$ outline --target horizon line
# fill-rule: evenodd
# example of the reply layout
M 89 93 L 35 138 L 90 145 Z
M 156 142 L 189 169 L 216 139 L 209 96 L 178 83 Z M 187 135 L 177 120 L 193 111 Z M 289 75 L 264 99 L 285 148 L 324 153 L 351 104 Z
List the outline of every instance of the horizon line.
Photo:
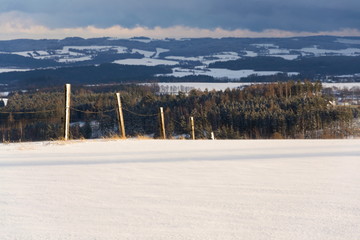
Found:
M 6 41 L 6 40 L 29 39 L 37 40 L 42 39 L 63 39 L 71 37 L 77 37 L 86 39 L 93 38 L 102 38 L 106 37 L 110 38 L 129 39 L 143 36 L 153 39 L 178 39 L 201 38 L 212 38 L 216 39 L 225 38 L 288 38 L 303 37 L 324 36 L 347 37 L 360 37 L 360 29 L 352 28 L 348 28 L 326 31 L 298 31 L 275 29 L 265 29 L 261 31 L 255 31 L 248 29 L 233 29 L 215 28 L 211 29 L 190 27 L 188 26 L 178 25 L 164 28 L 160 27 L 149 28 L 144 26 L 138 26 L 131 28 L 127 28 L 120 25 L 115 25 L 105 28 L 101 28 L 91 25 L 82 27 L 68 28 L 49 28 L 43 25 L 29 24 L 22 22 L 12 23 L 4 22 L 0 24 L 0 40 Z
M 74 35 L 75 36 L 66 36 L 58 38 L 46 37 L 37 37 L 33 38 L 29 37 L 24 37 L 4 39 L 0 39 L 0 41 L 5 41 L 28 40 L 62 40 L 74 38 L 77 38 L 85 40 L 92 39 L 100 39 L 104 38 L 116 41 L 117 40 L 132 40 L 136 41 L 145 40 L 156 40 L 160 41 L 167 40 L 176 40 L 199 39 L 284 39 L 299 38 L 322 37 L 355 38 L 360 38 L 360 36 L 356 35 L 335 35 L 325 34 L 323 35 L 315 35 L 293 36 L 264 36 L 252 37 L 238 36 L 240 37 L 232 36 L 228 36 L 216 37 L 208 36 L 210 37 L 205 36 L 199 37 L 157 37 L 159 38 L 153 37 L 143 36 L 141 35 L 129 37 L 124 37 L 102 36 L 90 36 L 86 37 Z

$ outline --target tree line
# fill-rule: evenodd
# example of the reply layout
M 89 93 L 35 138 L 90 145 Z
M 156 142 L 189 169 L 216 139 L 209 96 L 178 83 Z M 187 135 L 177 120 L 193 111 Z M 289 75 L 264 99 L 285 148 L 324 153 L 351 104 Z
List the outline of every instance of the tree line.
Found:
M 168 137 L 178 137 L 189 138 L 190 131 L 189 120 L 190 116 L 194 117 L 196 129 L 196 138 L 210 139 L 210 133 L 214 132 L 217 139 L 260 139 L 283 138 L 289 139 L 300 138 L 343 138 L 355 134 L 352 123 L 359 113 L 359 108 L 337 106 L 332 106 L 329 102 L 334 98 L 324 93 L 321 83 L 301 82 L 290 81 L 285 83 L 277 83 L 253 85 L 240 89 L 227 89 L 223 91 L 208 91 L 192 90 L 187 94 L 181 92 L 177 95 L 158 95 L 159 86 L 155 84 L 150 86 L 143 86 L 127 84 L 123 85 L 88 87 L 74 87 L 72 92 L 71 129 L 71 137 L 75 139 L 82 138 L 97 138 L 118 135 L 118 125 L 115 92 L 121 92 L 126 132 L 128 136 L 148 135 L 159 138 L 159 120 L 157 114 L 160 106 L 164 108 L 166 130 Z M 10 96 L 7 106 L 0 107 L 0 141 L 33 141 L 59 139 L 63 136 L 64 96 L 62 88 L 24 93 L 17 93 Z

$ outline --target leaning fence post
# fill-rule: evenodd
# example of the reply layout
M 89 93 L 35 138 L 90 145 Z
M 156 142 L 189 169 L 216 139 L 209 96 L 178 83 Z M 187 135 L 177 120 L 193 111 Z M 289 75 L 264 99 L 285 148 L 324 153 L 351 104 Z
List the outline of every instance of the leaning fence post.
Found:
M 165 123 L 164 116 L 163 107 L 160 107 L 160 136 L 164 139 L 166 139 L 165 127 Z
M 69 138 L 70 128 L 70 103 L 71 85 L 69 84 L 65 84 L 65 114 L 64 131 L 64 139 L 66 142 Z
M 214 132 L 211 132 L 211 139 L 214 140 L 215 140 Z
M 195 133 L 194 118 L 192 117 L 190 117 L 191 129 L 192 140 L 195 140 Z
M 120 93 L 116 93 L 118 106 L 118 110 L 119 126 L 119 131 L 121 128 L 121 132 L 122 138 L 126 138 L 125 127 L 124 122 L 122 109 L 122 105 L 120 95 Z

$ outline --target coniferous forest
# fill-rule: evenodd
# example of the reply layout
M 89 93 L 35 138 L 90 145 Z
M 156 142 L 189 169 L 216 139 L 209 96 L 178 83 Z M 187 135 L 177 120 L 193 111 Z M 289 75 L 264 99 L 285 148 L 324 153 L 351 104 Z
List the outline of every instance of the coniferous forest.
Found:
M 115 92 L 121 92 L 126 133 L 127 137 L 144 136 L 159 137 L 159 107 L 164 107 L 166 132 L 168 138 L 190 138 L 190 129 L 189 118 L 194 116 L 196 139 L 208 139 L 213 131 L 217 139 L 278 139 L 345 138 L 356 134 L 353 127 L 353 123 L 359 115 L 359 108 L 330 105 L 332 97 L 324 93 L 321 83 L 301 82 L 291 82 L 252 85 L 241 89 L 228 89 L 224 91 L 206 91 L 192 90 L 188 94 L 182 93 L 175 95 L 158 95 L 159 86 L 155 84 L 150 86 L 130 85 L 99 86 L 95 87 L 73 86 L 71 100 L 71 139 L 113 137 L 119 135 Z M 63 138 L 64 110 L 64 89 L 53 88 L 24 93 L 20 92 L 10 95 L 7 106 L 0 106 L 0 142 L 55 140 Z

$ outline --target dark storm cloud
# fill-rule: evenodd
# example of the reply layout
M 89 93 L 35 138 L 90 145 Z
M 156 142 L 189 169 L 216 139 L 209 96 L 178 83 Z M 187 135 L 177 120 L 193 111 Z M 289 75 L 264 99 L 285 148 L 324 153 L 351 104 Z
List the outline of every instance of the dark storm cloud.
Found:
M 60 1 L 38 0 L 2 0 L 0 7 L 0 13 L 17 12 L 28 14 L 38 22 L 51 27 L 79 27 L 91 25 L 99 27 L 107 27 L 115 25 L 120 25 L 126 27 L 142 26 L 151 27 L 170 27 L 176 25 L 182 25 L 191 27 L 208 28 L 212 29 L 218 27 L 226 29 L 249 29 L 255 31 L 260 31 L 266 29 L 277 29 L 293 31 L 329 31 L 344 28 L 360 28 L 360 1 L 356 0 L 305 0 L 301 1 L 287 0 L 219 0 L 136 0 L 132 1 L 126 0 L 64 0 Z

